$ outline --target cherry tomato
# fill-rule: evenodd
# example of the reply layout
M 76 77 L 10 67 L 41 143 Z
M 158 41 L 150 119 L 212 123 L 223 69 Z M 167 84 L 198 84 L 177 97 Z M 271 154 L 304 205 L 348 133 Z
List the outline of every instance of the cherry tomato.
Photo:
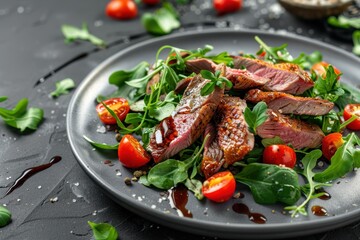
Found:
M 330 64 L 324 61 L 316 63 L 312 66 L 311 70 L 315 72 L 318 75 L 323 77 L 321 78 L 325 78 L 326 76 L 326 69 Z M 342 73 L 339 69 L 332 65 L 333 68 L 336 75 L 340 75 Z M 338 76 L 337 79 L 338 81 L 340 78 L 340 76 Z
M 236 182 L 234 177 L 232 173 L 229 171 L 222 171 L 224 172 L 219 172 L 215 174 L 206 180 L 204 181 L 202 189 L 203 195 L 207 198 L 213 201 L 218 202 L 224 202 L 230 199 L 234 194 L 236 186 Z
M 129 105 L 127 100 L 123 98 L 110 98 L 112 99 L 105 100 L 104 103 L 105 104 L 116 114 L 122 122 L 125 118 L 130 109 Z M 101 121 L 105 124 L 116 124 L 116 120 L 107 110 L 102 103 L 100 103 L 96 106 L 96 110 Z
M 337 149 L 343 145 L 344 141 L 342 138 L 342 134 L 338 133 L 331 133 L 323 138 L 322 143 L 322 150 L 323 154 L 326 159 L 330 160 L 335 153 Z
M 118 156 L 119 160 L 125 167 L 132 168 L 138 168 L 143 166 L 147 164 L 150 160 L 150 156 L 145 150 L 137 139 L 131 135 L 128 134 L 123 136 L 119 144 L 118 151 Z
M 106 15 L 112 18 L 122 20 L 131 19 L 136 17 L 138 12 L 137 6 L 134 2 L 133 0 L 112 0 L 107 4 L 106 9 Z
M 269 164 L 282 165 L 293 169 L 296 163 L 296 155 L 294 150 L 290 147 L 286 145 L 270 145 L 265 148 L 263 154 L 263 162 Z
M 353 115 L 357 115 L 357 119 L 356 119 L 346 126 L 349 129 L 356 131 L 360 130 L 360 104 L 349 104 L 345 106 L 343 114 L 344 119 L 346 120 L 350 119 Z
M 213 5 L 218 14 L 223 14 L 227 13 L 234 12 L 242 8 L 242 5 L 243 1 L 241 0 L 213 0 Z
M 143 3 L 147 5 L 155 5 L 159 4 L 161 0 L 142 0 Z

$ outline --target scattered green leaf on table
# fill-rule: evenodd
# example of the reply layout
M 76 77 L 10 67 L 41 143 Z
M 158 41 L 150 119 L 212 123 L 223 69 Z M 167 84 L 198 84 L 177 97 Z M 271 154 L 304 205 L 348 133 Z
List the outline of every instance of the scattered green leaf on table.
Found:
M 354 44 L 352 52 L 356 55 L 360 56 L 360 30 L 356 30 L 358 31 L 354 31 L 352 36 L 353 40 L 353 44 Z
M 11 220 L 11 214 L 9 210 L 7 208 L 0 206 L 0 228 L 5 226 L 9 224 Z
M 50 93 L 51 96 L 54 97 L 59 97 L 61 95 L 69 93 L 69 90 L 75 87 L 75 84 L 73 80 L 69 78 L 65 79 L 64 79 L 58 82 L 56 82 L 56 90 Z
M 154 12 L 155 13 L 144 13 L 141 20 L 146 30 L 150 33 L 156 35 L 165 35 L 170 33 L 171 31 L 180 27 L 180 22 L 178 18 L 178 13 L 177 15 L 176 11 L 170 3 L 164 3 L 162 7 Z
M 71 25 L 67 25 L 65 24 L 61 26 L 61 29 L 63 34 L 65 38 L 65 42 L 69 43 L 78 40 L 82 40 L 89 41 L 93 44 L 99 47 L 104 47 L 106 46 L 105 42 L 101 39 L 91 34 L 90 33 L 85 22 L 83 24 L 81 29 Z
M 43 113 L 44 115 L 43 109 L 37 108 L 31 108 L 27 109 L 28 103 L 28 99 L 26 98 L 22 98 L 13 109 L 10 109 L 0 108 L 0 116 L 6 124 L 13 127 L 19 129 L 22 133 L 25 129 L 29 129 L 36 130 L 43 118 Z M 3 96 L 2 99 L 6 99 Z
M 332 26 L 340 28 L 344 28 L 347 29 L 352 27 L 358 29 L 360 29 L 360 19 L 359 17 L 355 18 L 348 18 L 344 16 L 341 15 L 337 17 L 333 16 L 331 16 L 327 19 L 327 23 Z
M 89 221 L 88 222 L 88 223 L 92 229 L 95 240 L 114 240 L 118 239 L 118 234 L 115 228 L 111 225 L 107 223 L 96 223 Z

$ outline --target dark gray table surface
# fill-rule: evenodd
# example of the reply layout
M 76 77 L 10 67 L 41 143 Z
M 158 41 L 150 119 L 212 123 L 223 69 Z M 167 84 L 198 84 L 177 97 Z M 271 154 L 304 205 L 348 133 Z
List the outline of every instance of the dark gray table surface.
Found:
M 65 124 L 67 107 L 73 92 L 55 99 L 50 98 L 49 93 L 55 88 L 55 82 L 67 78 L 73 79 L 78 86 L 89 72 L 108 57 L 134 43 L 153 37 L 145 32 L 139 18 L 128 21 L 114 21 L 105 16 L 104 9 L 107 1 L 86 0 L 78 1 L 65 0 L 61 1 L 49 0 L 2 0 L 0 4 L 0 96 L 9 96 L 8 100 L 0 105 L 12 108 L 20 98 L 28 97 L 30 106 L 44 108 L 45 118 L 38 130 L 22 134 L 0 122 L 0 196 L 3 196 L 8 188 L 24 169 L 46 163 L 55 155 L 61 155 L 62 161 L 48 169 L 32 177 L 19 188 L 4 198 L 0 198 L 0 204 L 6 206 L 12 213 L 12 223 L 0 230 L 0 239 L 18 240 L 33 239 L 92 239 L 92 233 L 86 221 L 108 222 L 115 226 L 121 239 L 215 239 L 181 232 L 153 223 L 124 209 L 107 197 L 79 166 L 71 150 L 67 137 Z M 217 17 L 210 0 L 196 0 L 189 4 L 177 7 L 181 14 L 182 28 L 176 31 L 202 30 L 206 28 L 259 29 L 267 31 L 277 31 L 285 34 L 294 33 L 332 44 L 351 52 L 352 43 L 336 40 L 327 34 L 321 21 L 317 22 L 307 22 L 296 18 L 286 12 L 274 0 L 244 0 L 244 8 L 239 12 Z M 91 32 L 109 43 L 109 48 L 99 50 L 87 42 L 65 44 L 60 28 L 63 23 L 79 26 L 86 21 Z M 357 223 L 328 232 L 309 236 L 299 237 L 294 239 L 324 240 L 337 239 L 360 239 L 360 228 Z M 140 6 L 140 15 L 155 8 Z

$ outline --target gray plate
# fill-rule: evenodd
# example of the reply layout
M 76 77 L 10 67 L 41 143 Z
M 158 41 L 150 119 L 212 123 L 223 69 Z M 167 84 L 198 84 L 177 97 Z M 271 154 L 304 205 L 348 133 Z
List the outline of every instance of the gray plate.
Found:
M 271 46 L 278 46 L 284 43 L 288 43 L 288 48 L 294 57 L 302 52 L 310 53 L 317 49 L 323 53 L 324 60 L 334 64 L 343 71 L 342 81 L 354 84 L 359 82 L 359 70 L 360 62 L 358 58 L 338 48 L 319 42 L 297 36 L 281 35 L 256 31 L 213 30 L 200 32 L 187 32 L 153 39 L 136 44 L 119 52 L 105 61 L 90 73 L 77 89 L 68 108 L 67 119 L 67 132 L 72 149 L 79 163 L 90 177 L 103 188 L 105 192 L 121 205 L 146 218 L 164 225 L 191 233 L 230 238 L 267 238 L 297 236 L 329 230 L 354 222 L 360 218 L 360 193 L 359 174 L 354 173 L 346 178 L 340 180 L 326 190 L 331 194 L 332 198 L 326 201 L 318 199 L 313 200 L 309 206 L 320 205 L 327 209 L 329 216 L 325 217 L 314 216 L 309 210 L 309 216 L 299 216 L 293 219 L 287 214 L 282 213 L 283 205 L 267 206 L 256 204 L 246 187 L 238 185 L 238 190 L 245 194 L 244 199 L 233 199 L 223 204 L 216 204 L 209 201 L 197 201 L 190 192 L 187 207 L 193 214 L 193 218 L 180 217 L 175 210 L 170 207 L 169 200 L 161 198 L 160 191 L 137 184 L 130 187 L 124 184 L 123 178 L 132 174 L 129 170 L 121 166 L 117 160 L 117 154 L 95 150 L 81 137 L 85 135 L 98 142 L 115 143 L 113 131 L 106 134 L 97 132 L 97 128 L 101 126 L 95 111 L 95 99 L 97 95 L 109 93 L 116 89 L 108 84 L 108 76 L 116 70 L 132 68 L 141 61 L 153 62 L 157 48 L 166 45 L 171 45 L 187 49 L 194 49 L 208 44 L 213 45 L 215 52 L 227 51 L 234 54 L 239 52 L 254 53 L 258 50 L 258 45 L 253 38 L 256 34 Z M 256 224 L 251 222 L 246 215 L 237 214 L 232 209 L 232 204 L 243 201 L 254 212 L 259 212 L 267 218 L 267 224 Z M 101 162 L 106 159 L 113 160 L 114 166 L 110 167 Z M 117 175 L 120 171 L 121 176 Z

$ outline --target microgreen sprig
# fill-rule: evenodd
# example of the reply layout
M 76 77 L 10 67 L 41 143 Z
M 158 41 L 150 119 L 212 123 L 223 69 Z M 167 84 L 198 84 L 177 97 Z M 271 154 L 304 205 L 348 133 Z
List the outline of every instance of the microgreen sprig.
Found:
M 229 89 L 233 86 L 232 82 L 230 81 L 225 77 L 221 76 L 221 71 L 217 70 L 215 73 L 215 74 L 207 70 L 201 70 L 200 73 L 202 77 L 208 80 L 210 80 L 210 82 L 206 83 L 200 92 L 201 96 L 205 96 L 210 94 L 214 91 L 216 86 L 222 89 L 225 87 Z

